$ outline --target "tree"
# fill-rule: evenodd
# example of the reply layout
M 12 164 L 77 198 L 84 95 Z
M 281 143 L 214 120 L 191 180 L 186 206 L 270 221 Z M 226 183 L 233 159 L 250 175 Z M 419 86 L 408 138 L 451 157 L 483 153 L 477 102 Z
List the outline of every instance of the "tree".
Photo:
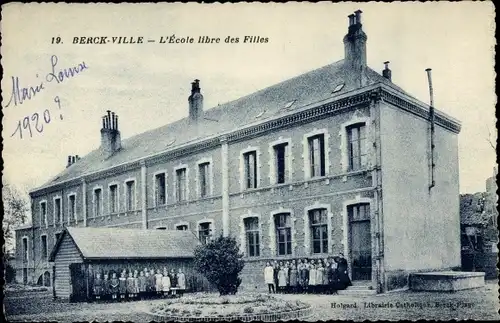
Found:
M 5 182 L 2 188 L 2 195 L 4 211 L 4 217 L 2 222 L 2 226 L 5 243 L 4 248 L 5 248 L 8 243 L 11 242 L 14 237 L 14 233 L 13 228 L 20 225 L 26 223 L 28 217 L 29 205 L 28 201 L 21 192 L 11 185 Z M 6 250 L 4 249 L 4 253 Z
M 236 294 L 238 288 L 241 283 L 239 275 L 244 266 L 243 255 L 239 250 L 239 246 L 235 238 L 231 237 L 224 237 L 220 237 L 204 245 L 201 245 L 196 248 L 194 254 L 194 263 L 197 271 L 203 274 L 211 284 L 215 285 L 221 295 Z

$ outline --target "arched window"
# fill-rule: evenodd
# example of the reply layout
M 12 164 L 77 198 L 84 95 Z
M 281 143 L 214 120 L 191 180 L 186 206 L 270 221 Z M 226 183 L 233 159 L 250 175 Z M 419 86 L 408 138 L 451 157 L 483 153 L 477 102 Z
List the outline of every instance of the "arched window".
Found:
M 291 224 L 291 213 L 279 213 L 274 216 L 275 227 L 276 233 L 277 255 L 288 255 L 292 254 L 292 247 Z
M 328 253 L 328 224 L 327 209 L 313 209 L 308 212 L 311 237 L 312 253 Z
M 260 243 L 259 228 L 259 224 L 258 217 L 249 217 L 244 219 L 244 223 L 246 238 L 246 248 L 247 256 L 252 257 L 258 257 L 260 254 Z

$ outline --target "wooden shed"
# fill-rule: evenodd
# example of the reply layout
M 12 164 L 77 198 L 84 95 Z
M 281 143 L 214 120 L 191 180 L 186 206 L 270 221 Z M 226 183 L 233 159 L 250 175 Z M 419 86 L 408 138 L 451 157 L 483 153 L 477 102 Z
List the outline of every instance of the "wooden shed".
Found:
M 157 270 L 170 269 L 182 269 L 186 276 L 187 291 L 205 291 L 211 289 L 208 281 L 193 268 L 194 249 L 200 243 L 191 231 L 171 230 L 154 230 L 86 227 L 82 228 L 75 228 L 69 227 L 62 232 L 50 255 L 50 261 L 54 263 L 53 274 L 53 297 L 73 301 L 87 301 L 91 299 L 93 278 L 97 272 L 104 273 L 137 270 L 145 268 Z

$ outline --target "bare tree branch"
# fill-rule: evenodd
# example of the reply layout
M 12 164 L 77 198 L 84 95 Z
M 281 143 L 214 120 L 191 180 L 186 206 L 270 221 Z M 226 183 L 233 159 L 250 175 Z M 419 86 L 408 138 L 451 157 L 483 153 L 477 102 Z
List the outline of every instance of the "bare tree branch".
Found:
M 488 131 L 488 138 L 486 139 L 487 141 L 493 149 L 495 152 L 496 150 L 496 146 L 493 142 L 491 138 L 492 136 L 491 132 L 488 126 L 486 124 L 486 127 Z

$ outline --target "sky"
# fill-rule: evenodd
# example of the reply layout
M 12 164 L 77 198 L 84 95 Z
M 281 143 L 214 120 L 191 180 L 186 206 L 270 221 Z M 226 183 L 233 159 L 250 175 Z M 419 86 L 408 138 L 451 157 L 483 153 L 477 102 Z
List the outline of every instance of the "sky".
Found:
M 393 82 L 424 102 L 429 102 L 426 68 L 432 67 L 435 107 L 462 121 L 462 130 L 459 136 L 459 159 L 460 193 L 471 193 L 485 190 L 485 180 L 492 175 L 497 155 L 486 139 L 496 142 L 494 74 L 494 4 L 473 2 L 391 3 L 326 3 L 310 3 L 172 4 L 10 4 L 3 6 L 1 26 L 2 38 L 3 96 L 2 107 L 4 180 L 25 192 L 43 184 L 65 168 L 68 155 L 85 155 L 100 145 L 101 118 L 108 109 L 118 112 L 122 139 L 169 123 L 187 116 L 190 84 L 194 79 L 200 79 L 205 109 L 233 100 L 279 82 L 342 59 L 344 55 L 342 39 L 347 31 L 348 15 L 359 8 L 363 11 L 363 28 L 368 37 L 367 46 L 368 65 L 378 71 L 383 70 L 383 61 L 390 61 Z M 99 36 L 155 39 L 156 43 L 73 45 L 74 37 L 91 37 Z M 11 99 L 13 80 L 18 80 L 20 87 L 38 87 L 39 91 L 21 104 Z M 57 82 L 51 75 L 54 56 L 58 58 L 53 71 L 86 66 L 79 74 Z M 194 44 L 159 44 L 160 37 L 166 38 L 174 35 L 179 38 L 194 37 Z M 220 44 L 196 44 L 198 36 L 221 37 Z M 269 39 L 267 43 L 242 43 L 243 36 L 258 36 Z M 223 41 L 228 36 L 241 38 L 239 43 L 228 44 Z

